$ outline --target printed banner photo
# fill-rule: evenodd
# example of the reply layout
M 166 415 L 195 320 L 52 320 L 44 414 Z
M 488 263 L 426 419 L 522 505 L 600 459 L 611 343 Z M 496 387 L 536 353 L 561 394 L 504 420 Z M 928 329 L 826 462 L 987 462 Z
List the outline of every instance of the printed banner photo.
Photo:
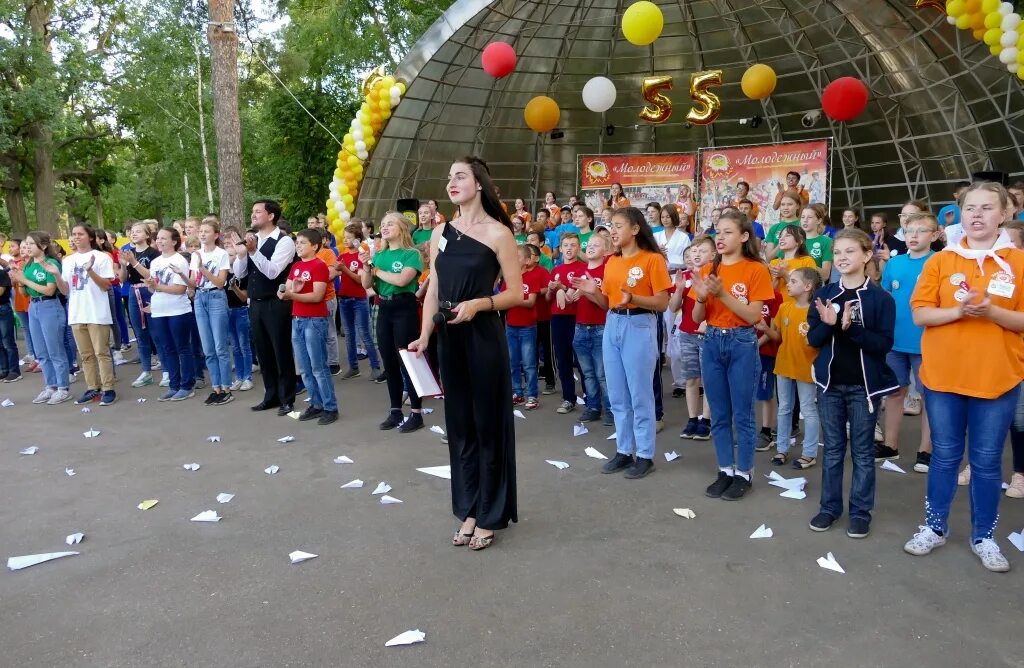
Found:
M 747 196 L 754 204 L 758 222 L 766 229 L 779 220 L 779 213 L 773 207 L 776 195 L 787 188 L 787 172 L 797 172 L 800 176 L 798 188 L 804 191 L 809 202 L 829 205 L 829 176 L 831 139 L 813 141 L 726 148 L 702 148 L 699 152 L 700 177 L 699 190 L 699 218 L 705 227 L 710 225 L 713 210 L 725 206 L 736 206 L 738 198 L 738 182 L 745 181 L 751 186 Z
M 692 154 L 578 155 L 580 190 L 586 204 L 598 214 L 606 207 L 612 184 L 619 183 L 631 205 L 643 209 L 647 202 L 657 202 L 662 204 L 675 203 L 692 215 L 694 204 L 696 157 Z

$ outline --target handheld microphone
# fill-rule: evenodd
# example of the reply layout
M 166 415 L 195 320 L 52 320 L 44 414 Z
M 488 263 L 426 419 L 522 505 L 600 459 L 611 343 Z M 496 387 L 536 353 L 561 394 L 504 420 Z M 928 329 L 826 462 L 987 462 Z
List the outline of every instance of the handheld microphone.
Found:
M 432 319 L 435 325 L 439 326 L 444 324 L 454 319 L 455 315 L 450 311 L 439 311 L 433 315 Z

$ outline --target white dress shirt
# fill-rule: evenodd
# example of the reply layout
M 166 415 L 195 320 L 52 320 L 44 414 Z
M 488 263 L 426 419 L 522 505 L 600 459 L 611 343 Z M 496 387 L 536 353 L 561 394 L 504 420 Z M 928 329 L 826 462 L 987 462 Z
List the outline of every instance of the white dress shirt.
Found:
M 666 231 L 655 232 L 654 236 L 658 244 L 666 248 L 666 253 L 668 264 L 670 268 L 680 268 L 685 265 L 684 254 L 686 249 L 690 244 L 690 239 L 686 232 L 681 229 L 676 228 L 671 237 L 667 239 Z
M 268 278 L 273 279 L 281 274 L 294 258 L 295 254 L 295 245 L 290 236 L 282 234 L 281 229 L 275 226 L 270 233 L 257 235 L 257 252 L 247 256 L 236 256 L 234 264 L 234 275 L 239 279 L 246 276 L 248 271 L 247 258 L 252 258 L 256 268 Z M 277 244 L 269 261 L 259 250 L 269 238 L 277 239 Z

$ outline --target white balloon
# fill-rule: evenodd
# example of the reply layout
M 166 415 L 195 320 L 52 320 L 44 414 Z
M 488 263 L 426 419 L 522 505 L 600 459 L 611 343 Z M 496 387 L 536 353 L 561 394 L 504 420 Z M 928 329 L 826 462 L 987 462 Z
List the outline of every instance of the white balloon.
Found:
M 1005 16 L 1002 21 L 1000 28 L 1005 32 L 1016 31 L 1020 25 L 1021 21 L 1021 16 L 1015 13 L 1012 13 Z
M 1012 3 L 1008 2 L 1002 2 L 998 10 L 1001 15 L 1006 16 L 1014 12 L 1014 7 Z
M 1020 65 L 1015 62 L 1013 63 L 1007 64 L 1007 68 L 1010 73 L 1017 74 L 1020 69 Z
M 401 99 L 400 95 L 392 95 L 390 99 L 391 107 L 393 108 L 397 106 L 398 106 L 401 101 Z
M 999 58 L 1002 63 L 1007 64 L 1011 63 L 1016 62 L 1018 51 L 1014 46 L 1010 48 L 1006 48 L 999 54 Z
M 364 134 L 361 126 L 358 128 L 353 128 L 352 133 L 353 137 L 356 141 L 360 141 L 364 139 Z
M 368 159 L 369 156 L 368 151 L 364 150 L 362 151 L 358 151 L 356 156 L 360 158 L 359 159 L 364 161 Z
M 583 102 L 588 109 L 598 113 L 605 112 L 613 106 L 616 100 L 617 92 L 615 85 L 611 80 L 605 77 L 594 77 L 587 82 L 584 87 L 582 93 Z
M 947 23 L 950 25 L 956 25 L 956 17 L 951 16 L 947 16 Z
M 1015 31 L 1010 31 L 1004 33 L 1001 38 L 1000 42 L 1003 47 L 1015 47 L 1020 38 L 1019 34 Z
M 389 94 L 392 98 L 401 96 L 401 92 L 398 86 L 394 84 L 389 90 Z
M 351 218 L 351 214 L 347 211 L 341 211 L 339 215 L 342 221 L 347 223 Z
M 329 190 L 332 196 L 338 193 L 339 191 L 338 185 L 336 183 L 332 182 L 329 187 Z
M 357 140 L 354 145 L 357 152 L 366 151 L 366 146 L 365 141 L 361 140 Z

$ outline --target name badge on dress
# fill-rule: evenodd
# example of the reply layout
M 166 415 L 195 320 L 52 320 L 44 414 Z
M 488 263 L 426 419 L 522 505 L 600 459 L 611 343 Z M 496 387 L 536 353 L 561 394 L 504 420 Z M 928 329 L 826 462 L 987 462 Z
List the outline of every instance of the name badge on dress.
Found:
M 439 252 L 444 252 L 446 248 L 447 243 L 447 239 L 444 237 L 439 238 L 438 247 Z
M 1012 275 L 1003 272 L 999 272 L 994 275 L 987 288 L 987 292 L 992 295 L 1005 298 L 1011 298 L 1015 290 Z

